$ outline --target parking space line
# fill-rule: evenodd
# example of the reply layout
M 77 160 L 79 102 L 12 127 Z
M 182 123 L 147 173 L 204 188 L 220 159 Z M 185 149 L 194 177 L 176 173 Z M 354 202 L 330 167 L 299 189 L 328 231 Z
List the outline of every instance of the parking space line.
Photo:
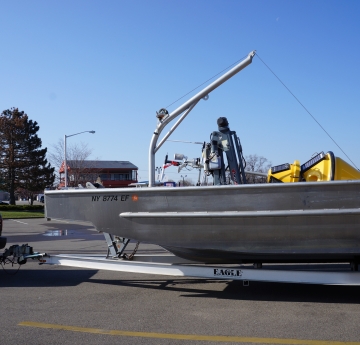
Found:
M 9 220 L 23 224 L 27 225 L 29 224 L 21 221 L 20 221 L 12 219 Z
M 239 337 L 235 336 L 213 336 L 201 335 L 179 334 L 160 333 L 148 332 L 136 332 L 116 330 L 110 330 L 62 325 L 24 321 L 17 325 L 38 328 L 53 329 L 69 331 L 96 334 L 119 336 L 151 338 L 162 339 L 185 340 L 217 342 L 249 343 L 258 344 L 277 344 L 300 345 L 360 345 L 360 342 L 347 342 L 337 341 L 315 340 L 296 339 L 276 338 Z
M 64 223 L 69 223 L 69 221 L 63 220 L 61 219 L 51 218 L 52 221 L 56 221 Z

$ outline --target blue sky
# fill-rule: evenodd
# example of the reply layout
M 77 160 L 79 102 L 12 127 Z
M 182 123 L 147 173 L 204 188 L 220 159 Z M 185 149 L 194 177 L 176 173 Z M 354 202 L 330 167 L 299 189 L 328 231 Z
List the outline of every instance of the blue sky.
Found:
M 202 1 L 177 0 L 169 1 L 90 1 L 0 1 L 1 20 L 0 40 L 1 58 L 0 111 L 14 107 L 24 111 L 40 125 L 39 137 L 48 149 L 64 136 L 87 130 L 96 130 L 96 135 L 84 134 L 67 139 L 68 143 L 85 142 L 94 150 L 91 158 L 105 160 L 128 160 L 138 166 L 141 179 L 147 179 L 149 142 L 156 125 L 156 111 L 174 101 L 228 66 L 241 59 L 253 50 L 277 75 L 325 129 L 356 165 L 360 169 L 358 134 L 359 130 L 360 30 L 360 1 L 276 1 Z M 210 133 L 217 129 L 216 121 L 221 115 L 228 118 L 231 129 L 236 131 L 242 143 L 244 155 L 257 154 L 265 157 L 275 165 L 298 160 L 305 163 L 315 152 L 332 151 L 338 156 L 350 161 L 256 56 L 251 65 L 210 94 L 209 100 L 200 102 L 170 138 L 175 140 L 194 141 L 208 141 Z M 157 152 L 156 165 L 161 165 L 166 154 L 183 153 L 192 158 L 200 156 L 200 145 L 183 144 L 168 142 Z M 176 168 L 168 168 L 170 178 L 179 179 Z M 172 111 L 188 99 L 184 98 L 167 109 Z M 196 179 L 196 172 L 183 172 L 190 177 Z

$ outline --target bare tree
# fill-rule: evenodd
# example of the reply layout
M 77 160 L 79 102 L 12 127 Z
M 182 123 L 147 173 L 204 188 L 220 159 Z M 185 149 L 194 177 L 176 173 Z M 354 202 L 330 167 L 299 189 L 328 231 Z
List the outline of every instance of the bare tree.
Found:
M 193 186 L 195 185 L 192 179 L 190 178 L 185 178 L 184 182 L 184 186 Z
M 265 157 L 254 154 L 255 155 L 250 155 L 245 157 L 246 163 L 245 173 L 246 175 L 247 183 L 251 184 L 266 183 L 266 177 L 253 175 L 254 174 L 246 174 L 246 171 L 265 173 L 267 173 L 270 168 L 272 164 L 272 163 L 265 158 Z
M 178 185 L 183 187 L 190 186 L 194 186 L 194 183 L 192 179 L 190 178 L 183 178 L 185 179 L 180 179 L 178 183 Z
M 89 148 L 87 144 L 82 142 L 79 144 L 67 144 L 67 164 L 70 168 L 69 174 L 70 182 L 69 186 L 76 186 L 81 183 L 84 176 L 85 175 L 93 180 L 96 180 L 97 175 L 95 171 L 96 167 L 94 166 L 90 166 L 86 161 L 91 155 L 93 150 Z M 57 143 L 52 146 L 49 155 L 49 160 L 52 165 L 56 167 L 55 174 L 56 172 L 56 186 L 60 185 L 63 181 L 64 176 L 59 172 L 64 170 L 64 143 L 62 139 L 59 139 Z M 90 171 L 94 174 L 94 179 L 93 176 L 88 176 Z

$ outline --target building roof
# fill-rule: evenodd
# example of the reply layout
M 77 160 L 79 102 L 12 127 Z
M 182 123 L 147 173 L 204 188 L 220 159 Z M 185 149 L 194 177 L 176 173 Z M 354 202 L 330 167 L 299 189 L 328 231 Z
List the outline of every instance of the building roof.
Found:
M 81 164 L 82 169 L 83 168 L 94 169 L 121 169 L 138 170 L 138 167 L 128 161 L 114 161 L 92 160 L 84 160 Z M 80 165 L 78 161 L 67 160 L 67 164 L 70 168 L 75 165 Z

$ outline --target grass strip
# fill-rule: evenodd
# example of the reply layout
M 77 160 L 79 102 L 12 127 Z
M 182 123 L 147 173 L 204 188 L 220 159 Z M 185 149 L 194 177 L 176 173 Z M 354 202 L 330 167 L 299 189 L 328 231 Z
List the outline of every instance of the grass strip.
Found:
M 0 213 L 3 219 L 17 219 L 36 218 L 44 218 L 44 211 L 38 211 L 40 210 L 32 211 L 5 211 L 1 210 Z

